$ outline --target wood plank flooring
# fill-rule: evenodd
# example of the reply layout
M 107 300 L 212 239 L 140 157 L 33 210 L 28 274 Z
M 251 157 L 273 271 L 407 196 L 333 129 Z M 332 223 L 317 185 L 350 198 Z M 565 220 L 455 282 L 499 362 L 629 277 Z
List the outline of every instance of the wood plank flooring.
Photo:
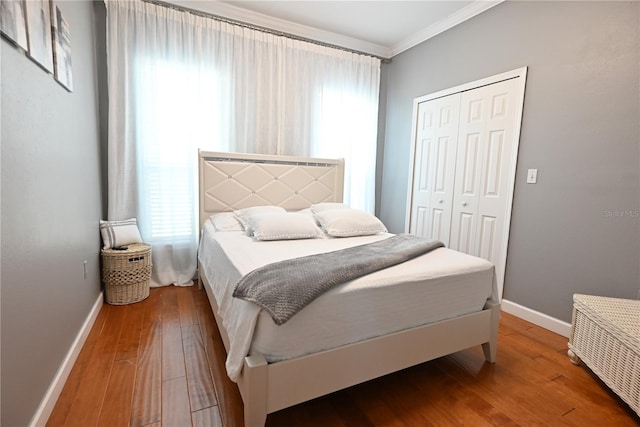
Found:
M 500 327 L 497 363 L 486 364 L 479 346 L 408 369 L 271 414 L 267 417 L 267 426 L 364 426 L 639 426 L 640 420 L 632 410 L 585 368 L 572 365 L 566 355 L 567 339 L 503 312 Z M 202 427 L 209 426 L 242 427 L 242 403 L 237 387 L 226 376 L 224 362 L 226 354 L 205 294 L 195 287 L 183 288 L 167 287 L 152 290 L 148 299 L 140 303 L 122 306 L 105 305 L 100 312 L 48 422 L 48 427 L 127 426 Z

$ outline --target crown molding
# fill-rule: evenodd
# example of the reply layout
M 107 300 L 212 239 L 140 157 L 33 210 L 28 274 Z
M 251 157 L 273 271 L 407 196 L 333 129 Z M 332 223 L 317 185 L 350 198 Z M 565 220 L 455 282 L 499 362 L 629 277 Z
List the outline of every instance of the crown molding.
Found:
M 299 24 L 218 1 L 184 0 L 162 0 L 173 5 L 218 16 L 283 33 L 303 38 L 346 48 L 384 58 L 391 58 L 499 4 L 507 0 L 477 0 L 465 7 L 455 12 L 444 19 L 419 31 L 391 46 L 385 46 L 337 33 Z
M 417 32 L 394 45 L 390 49 L 390 57 L 395 56 L 445 31 L 479 14 L 504 2 L 505 0 L 477 0 L 450 15 L 446 18 Z
M 389 58 L 391 51 L 389 47 L 344 35 L 337 33 L 295 23 L 238 7 L 225 3 L 217 1 L 179 0 L 162 0 L 184 8 L 211 14 L 280 32 L 297 36 L 306 39 L 313 40 L 385 58 Z

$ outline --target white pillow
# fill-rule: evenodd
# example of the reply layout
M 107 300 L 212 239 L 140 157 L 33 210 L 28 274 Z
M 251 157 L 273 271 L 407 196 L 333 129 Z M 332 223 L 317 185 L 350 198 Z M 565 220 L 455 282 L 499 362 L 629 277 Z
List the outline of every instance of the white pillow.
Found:
M 100 224 L 99 226 L 104 246 L 103 249 L 110 249 L 115 246 L 120 246 L 135 243 L 141 243 L 142 241 L 137 224 L 136 218 L 126 219 L 128 220 L 114 221 L 108 221 L 100 220 Z
M 350 206 L 347 205 L 343 203 L 331 202 L 326 202 L 324 203 L 312 204 L 310 208 L 314 214 L 320 212 L 328 210 L 341 209 L 350 209 Z
M 284 208 L 276 206 L 256 206 L 240 209 L 233 212 L 237 218 L 243 226 L 248 236 L 252 236 L 253 232 L 248 223 L 248 218 L 253 215 L 267 213 L 286 213 L 286 210 Z
M 234 212 L 220 212 L 222 213 L 215 214 L 210 217 L 210 221 L 211 221 L 216 231 L 244 231 L 244 228 L 241 222 L 239 221 Z
M 328 235 L 336 237 L 346 237 L 368 235 L 376 234 L 382 232 L 387 232 L 385 225 L 375 216 L 360 210 L 354 209 L 334 209 L 316 213 L 314 217 Z
M 253 236 L 258 240 L 281 240 L 304 239 L 322 237 L 323 233 L 317 226 L 313 218 L 308 215 L 297 213 L 265 213 L 253 215 L 248 218 L 249 227 L 253 230 Z

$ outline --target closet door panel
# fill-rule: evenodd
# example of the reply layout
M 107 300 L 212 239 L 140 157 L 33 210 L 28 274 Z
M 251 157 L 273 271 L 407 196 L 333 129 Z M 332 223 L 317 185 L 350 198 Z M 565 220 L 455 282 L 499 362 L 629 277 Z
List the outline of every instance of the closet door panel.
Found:
M 422 236 L 426 235 L 428 232 L 430 196 L 431 178 L 430 167 L 430 148 L 434 134 L 432 130 L 433 126 L 435 111 L 426 104 L 422 103 L 418 105 L 418 113 L 414 160 L 411 213 L 410 232 Z
M 444 242 L 448 240 L 449 233 L 449 229 L 447 227 L 450 222 L 446 216 L 449 213 L 444 210 L 436 208 L 431 209 L 431 221 L 430 226 L 428 230 L 428 236 L 430 239 L 439 240 Z
M 450 244 L 451 211 L 452 207 L 455 175 L 455 166 L 458 137 L 459 105 L 460 95 L 456 94 L 432 101 L 436 114 L 437 121 L 434 126 L 434 130 L 437 140 L 433 145 L 432 155 L 434 162 L 432 169 L 434 173 L 433 187 L 430 206 L 431 223 L 430 234 L 426 237 L 442 241 L 446 246 Z
M 424 158 L 416 175 L 426 177 L 421 185 L 428 201 L 425 236 L 442 240 L 452 249 L 489 259 L 496 263 L 501 252 L 494 244 L 501 239 L 507 200 L 509 166 L 514 154 L 513 141 L 515 105 L 512 99 L 514 81 L 505 81 L 460 93 L 458 99 L 454 95 L 419 104 L 425 116 L 421 130 L 426 137 L 418 150 Z M 459 110 L 451 104 L 459 102 Z M 490 219 L 491 233 L 486 222 Z M 493 243 L 487 241 L 490 235 Z M 428 168 L 425 175 L 423 167 Z
M 487 138 L 488 139 L 485 156 L 484 175 L 483 196 L 491 198 L 499 198 L 501 193 L 502 173 L 502 158 L 505 154 L 504 135 L 504 129 L 490 131 Z
M 502 244 L 508 231 L 507 226 L 512 191 L 509 174 L 516 155 L 515 136 L 517 107 L 516 102 L 516 81 L 510 80 L 485 87 L 487 115 L 485 119 L 485 144 L 482 154 L 481 172 L 482 176 L 481 189 L 478 200 L 478 214 L 482 216 L 480 228 L 477 232 L 481 238 L 477 245 L 478 256 L 489 260 L 495 264 L 498 271 L 503 272 L 506 250 L 506 245 Z
M 495 217 L 483 215 L 482 214 L 480 222 L 479 239 L 478 252 L 477 256 L 489 260 L 495 260 L 499 251 L 499 242 L 497 239 L 499 233 L 498 226 L 499 220 Z
M 428 214 L 430 199 L 429 164 L 429 156 L 430 138 L 421 138 L 416 142 L 415 163 L 412 197 L 410 232 L 421 236 L 426 234 L 428 229 L 429 213 Z
M 481 137 L 480 133 L 472 133 L 465 135 L 465 139 L 460 148 L 460 161 L 461 167 L 459 175 L 461 175 L 460 180 L 460 186 L 459 191 L 462 196 L 466 196 L 473 197 L 477 196 L 479 186 L 478 181 L 479 177 L 478 172 L 480 164 L 480 145 Z
M 464 253 L 469 254 L 473 252 L 475 245 L 475 215 L 466 212 L 458 211 L 458 217 L 453 222 L 455 227 L 451 231 L 451 248 Z
M 441 240 L 445 245 L 449 245 L 451 208 L 453 193 L 454 174 L 452 165 L 455 165 L 455 153 L 456 139 L 447 128 L 440 128 L 438 131 L 439 136 L 436 143 L 433 146 L 433 158 L 434 162 L 432 167 L 434 172 L 433 188 L 431 194 L 431 227 L 428 237 L 432 239 Z M 439 113 L 448 115 L 450 114 L 450 108 L 445 108 Z
M 511 168 L 516 154 L 515 134 L 516 124 L 516 81 L 509 80 L 474 89 L 462 94 L 459 137 L 462 142 L 458 150 L 456 180 L 452 213 L 452 241 L 457 244 L 454 249 L 489 260 L 496 265 L 499 288 L 501 288 L 504 275 L 506 247 L 505 243 L 512 190 L 510 183 Z M 474 157 L 468 153 L 474 153 Z
M 416 220 L 412 222 L 415 229 L 410 232 L 422 236 L 429 235 L 429 226 L 428 222 L 429 218 L 428 214 L 428 210 L 426 207 L 418 206 L 416 209 Z
M 458 138 L 459 105 L 460 93 L 445 97 L 420 103 L 418 107 L 418 115 L 416 139 L 416 151 L 414 155 L 414 182 L 412 195 L 411 222 L 410 231 L 424 237 L 440 240 L 449 245 L 451 221 L 451 213 L 455 175 L 455 163 Z
M 475 238 L 477 203 L 480 188 L 479 175 L 481 157 L 481 132 L 460 132 L 456 165 L 456 174 L 454 188 L 454 197 L 452 209 L 452 226 L 450 247 L 455 250 L 475 255 Z
M 461 102 L 459 126 L 459 142 L 456 161 L 456 171 L 452 212 L 452 229 L 451 248 L 469 254 L 478 255 L 476 231 L 478 227 L 478 201 L 481 188 L 482 170 L 482 157 L 485 143 L 484 126 L 486 115 L 486 94 L 482 88 L 461 93 Z

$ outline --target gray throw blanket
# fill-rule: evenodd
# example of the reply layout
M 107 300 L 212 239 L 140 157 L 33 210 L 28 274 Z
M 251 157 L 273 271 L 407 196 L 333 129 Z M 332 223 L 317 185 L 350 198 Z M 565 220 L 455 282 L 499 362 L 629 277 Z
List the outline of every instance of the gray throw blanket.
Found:
M 400 234 L 380 241 L 336 251 L 276 262 L 256 269 L 241 278 L 234 291 L 233 296 L 257 304 L 269 313 L 276 324 L 281 325 L 312 301 L 323 293 L 338 285 L 365 275 L 406 261 L 445 245 L 441 242 L 429 240 L 408 234 Z

